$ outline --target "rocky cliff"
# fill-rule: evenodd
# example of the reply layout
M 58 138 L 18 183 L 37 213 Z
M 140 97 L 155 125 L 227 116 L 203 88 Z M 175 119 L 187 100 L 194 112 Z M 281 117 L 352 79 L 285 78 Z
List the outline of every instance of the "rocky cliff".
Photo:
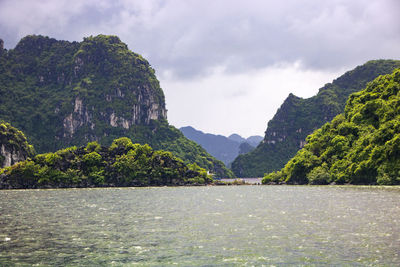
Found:
M 34 155 L 33 146 L 29 145 L 25 136 L 22 132 L 13 127 L 7 123 L 0 123 L 0 168 L 8 167 L 18 162 L 26 160 L 30 156 Z
M 27 36 L 18 43 L 15 49 L 9 51 L 4 55 L 6 68 L 1 74 L 3 82 L 2 87 L 2 95 L 9 96 L 1 101 L 1 118 L 20 126 L 28 136 L 32 136 L 32 141 L 38 151 L 55 150 L 67 144 L 75 144 L 89 141 L 106 139 L 110 135 L 115 135 L 115 128 L 120 128 L 127 131 L 134 125 L 149 125 L 151 120 L 157 120 L 166 119 L 166 113 L 164 96 L 152 69 L 146 60 L 139 55 L 129 51 L 126 45 L 120 41 L 118 37 L 99 35 L 100 36 L 86 38 L 81 43 L 61 41 L 40 36 Z M 48 136 L 47 140 L 43 140 L 43 135 Z
M 262 176 L 266 173 L 281 169 L 286 163 L 291 158 L 305 145 L 307 136 L 327 122 L 331 120 L 339 113 L 343 112 L 346 101 L 348 97 L 351 93 L 357 92 L 365 88 L 366 84 L 380 75 L 391 73 L 396 68 L 400 67 L 400 61 L 394 60 L 378 60 L 371 61 L 348 72 L 320 89 L 317 95 L 307 99 L 303 99 L 291 94 L 286 99 L 273 118 L 268 124 L 264 139 L 260 145 L 254 150 L 247 154 L 239 155 L 232 164 L 232 170 L 239 177 L 258 177 Z
M 114 139 L 125 136 L 138 143 L 148 143 L 156 149 L 169 149 L 180 157 L 191 163 L 195 162 L 213 172 L 223 169 L 222 176 L 229 171 L 204 151 L 175 131 L 172 126 L 168 125 L 164 94 L 150 64 L 141 56 L 133 52 L 116 36 L 97 35 L 99 36 L 85 38 L 82 42 L 59 41 L 45 36 L 28 36 L 22 39 L 13 50 L 4 50 L 0 56 L 0 118 L 20 128 L 27 136 L 38 152 L 54 151 L 67 146 L 84 144 L 90 141 L 97 141 L 104 145 L 110 145 Z M 180 145 L 172 146 L 171 143 Z

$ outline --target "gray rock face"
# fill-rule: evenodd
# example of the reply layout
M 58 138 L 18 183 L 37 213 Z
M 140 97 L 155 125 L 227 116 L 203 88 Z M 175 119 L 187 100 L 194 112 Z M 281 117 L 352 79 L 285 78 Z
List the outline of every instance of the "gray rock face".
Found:
M 75 99 L 73 105 L 73 111 L 66 116 L 63 121 L 63 138 L 73 138 L 78 129 L 82 127 L 87 127 L 93 131 L 97 125 L 93 122 L 93 118 L 97 116 L 97 119 L 104 122 L 113 127 L 119 127 L 127 130 L 136 125 L 149 125 L 150 121 L 153 120 L 167 119 L 167 111 L 164 105 L 157 100 L 152 93 L 152 90 L 147 86 L 142 86 L 135 91 L 138 102 L 131 105 L 131 112 L 120 116 L 116 111 L 111 109 L 107 112 L 103 112 L 99 114 L 95 114 L 96 107 L 87 105 L 84 99 L 78 96 Z M 113 102 L 125 98 L 125 94 L 118 88 L 113 95 L 107 94 L 105 98 L 105 102 Z M 100 137 L 93 136 L 89 139 L 95 140 Z
M 4 144 L 1 144 L 0 149 L 0 155 L 1 159 L 3 159 L 0 165 L 1 168 L 12 166 L 14 164 L 18 162 L 23 161 L 27 159 L 27 155 L 21 151 L 13 147 L 8 147 Z
M 64 113 L 63 122 L 63 131 L 62 135 L 58 135 L 58 140 L 66 139 L 70 141 L 77 137 L 79 131 L 84 133 L 86 141 L 100 140 L 102 136 L 100 136 L 97 127 L 104 128 L 104 126 L 128 130 L 137 125 L 149 125 L 152 120 L 168 119 L 163 95 L 160 100 L 160 89 L 158 84 L 155 84 L 145 78 L 152 75 L 151 70 L 147 62 L 139 57 L 132 58 L 124 63 L 124 60 L 116 58 L 117 53 L 111 52 L 117 49 L 121 53 L 127 53 L 127 48 L 120 48 L 125 45 L 120 42 L 119 38 L 113 37 L 108 37 L 106 44 L 99 41 L 89 42 L 81 46 L 80 51 L 74 55 L 73 73 L 73 77 L 71 77 L 70 84 L 77 84 L 78 95 L 74 96 L 72 100 L 72 108 L 68 113 Z M 100 90 L 99 83 L 95 80 L 102 76 L 108 76 L 107 86 L 101 85 L 103 94 L 96 94 Z M 108 83 L 109 80 L 120 79 L 130 80 L 128 82 Z M 119 68 L 124 68 L 128 71 L 122 75 L 115 70 Z M 113 66 L 108 69 L 106 63 L 113 60 Z M 87 48 L 90 42 L 93 48 Z M 122 65 L 127 64 L 131 65 L 130 68 Z M 113 44 L 119 44 L 116 49 Z M 97 86 L 92 86 L 92 83 L 97 83 Z M 107 135 L 107 133 L 101 133 L 100 135 Z M 142 71 L 141 75 L 136 73 Z M 63 76 L 57 78 L 62 80 Z M 100 66 L 99 68 L 92 66 Z M 132 68 L 133 65 L 137 66 Z

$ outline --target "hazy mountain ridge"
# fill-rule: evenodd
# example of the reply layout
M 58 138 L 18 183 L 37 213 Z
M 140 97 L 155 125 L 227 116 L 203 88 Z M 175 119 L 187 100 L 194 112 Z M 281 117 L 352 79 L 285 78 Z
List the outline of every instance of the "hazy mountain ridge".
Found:
M 264 139 L 257 148 L 247 154 L 239 155 L 232 163 L 232 171 L 239 177 L 259 177 L 266 173 L 281 169 L 288 160 L 295 155 L 296 152 L 304 146 L 306 137 L 325 123 L 331 120 L 338 114 L 343 112 L 346 101 L 348 97 L 351 93 L 357 92 L 365 88 L 366 84 L 374 79 L 379 75 L 391 73 L 395 68 L 400 67 L 400 61 L 396 60 L 375 60 L 359 66 L 336 79 L 331 83 L 327 84 L 319 90 L 318 94 L 310 98 L 302 99 L 292 94 L 291 93 L 278 110 L 273 119 L 269 121 Z
M 245 153 L 249 151 L 255 147 L 262 140 L 262 136 L 252 136 L 246 139 L 237 134 L 233 134 L 228 137 L 222 135 L 218 135 L 207 133 L 197 130 L 190 126 L 185 127 L 181 127 L 180 130 L 187 138 L 197 143 L 203 147 L 206 151 L 216 158 L 222 161 L 227 166 L 241 153 L 239 152 Z M 242 144 L 247 142 L 248 146 L 242 145 Z M 242 146 L 242 149 L 239 148 Z

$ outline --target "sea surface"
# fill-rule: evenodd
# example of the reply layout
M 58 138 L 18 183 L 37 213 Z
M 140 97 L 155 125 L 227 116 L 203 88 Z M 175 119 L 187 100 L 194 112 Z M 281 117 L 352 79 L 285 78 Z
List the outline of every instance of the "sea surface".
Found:
M 0 190 L 0 266 L 175 266 L 288 266 L 400 266 L 400 187 L 327 186 L 210 186 L 204 187 L 113 188 L 99 189 L 14 190 Z

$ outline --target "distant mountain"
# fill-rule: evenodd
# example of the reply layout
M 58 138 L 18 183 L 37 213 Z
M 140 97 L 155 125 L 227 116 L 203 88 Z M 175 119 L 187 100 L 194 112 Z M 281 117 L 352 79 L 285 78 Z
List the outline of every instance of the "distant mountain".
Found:
M 319 90 L 318 94 L 310 98 L 304 99 L 291 94 L 286 99 L 273 118 L 268 124 L 264 139 L 257 148 L 249 153 L 243 155 L 239 155 L 232 163 L 232 171 L 239 177 L 260 177 L 267 173 L 281 169 L 296 153 L 300 149 L 304 146 L 306 137 L 325 123 L 331 120 L 337 115 L 343 112 L 345 107 L 346 101 L 350 94 L 357 92 L 365 88 L 368 82 L 370 82 L 380 75 L 392 73 L 394 69 L 400 67 L 400 60 L 374 60 L 367 63 L 347 72 L 332 82 L 327 84 Z
M 263 140 L 263 137 L 261 136 L 251 136 L 246 139 L 237 134 L 233 134 L 228 137 L 228 139 L 229 139 L 239 143 L 247 143 L 251 145 L 253 147 L 257 147 L 259 143 Z
M 247 143 L 254 147 L 257 147 L 263 139 L 263 137 L 261 136 L 251 136 L 246 139 L 246 141 Z
M 260 136 L 252 136 L 246 139 L 237 134 L 233 134 L 228 137 L 206 133 L 198 130 L 190 126 L 179 128 L 185 137 L 197 143 L 203 147 L 206 151 L 216 158 L 228 165 L 241 153 L 246 153 L 254 149 L 263 138 Z
M 255 147 L 251 145 L 247 142 L 244 142 L 239 145 L 239 154 L 245 154 L 251 152 Z
M 239 143 L 246 142 L 246 139 L 245 139 L 239 135 L 237 134 L 233 134 L 231 135 L 227 138 L 231 140 Z

